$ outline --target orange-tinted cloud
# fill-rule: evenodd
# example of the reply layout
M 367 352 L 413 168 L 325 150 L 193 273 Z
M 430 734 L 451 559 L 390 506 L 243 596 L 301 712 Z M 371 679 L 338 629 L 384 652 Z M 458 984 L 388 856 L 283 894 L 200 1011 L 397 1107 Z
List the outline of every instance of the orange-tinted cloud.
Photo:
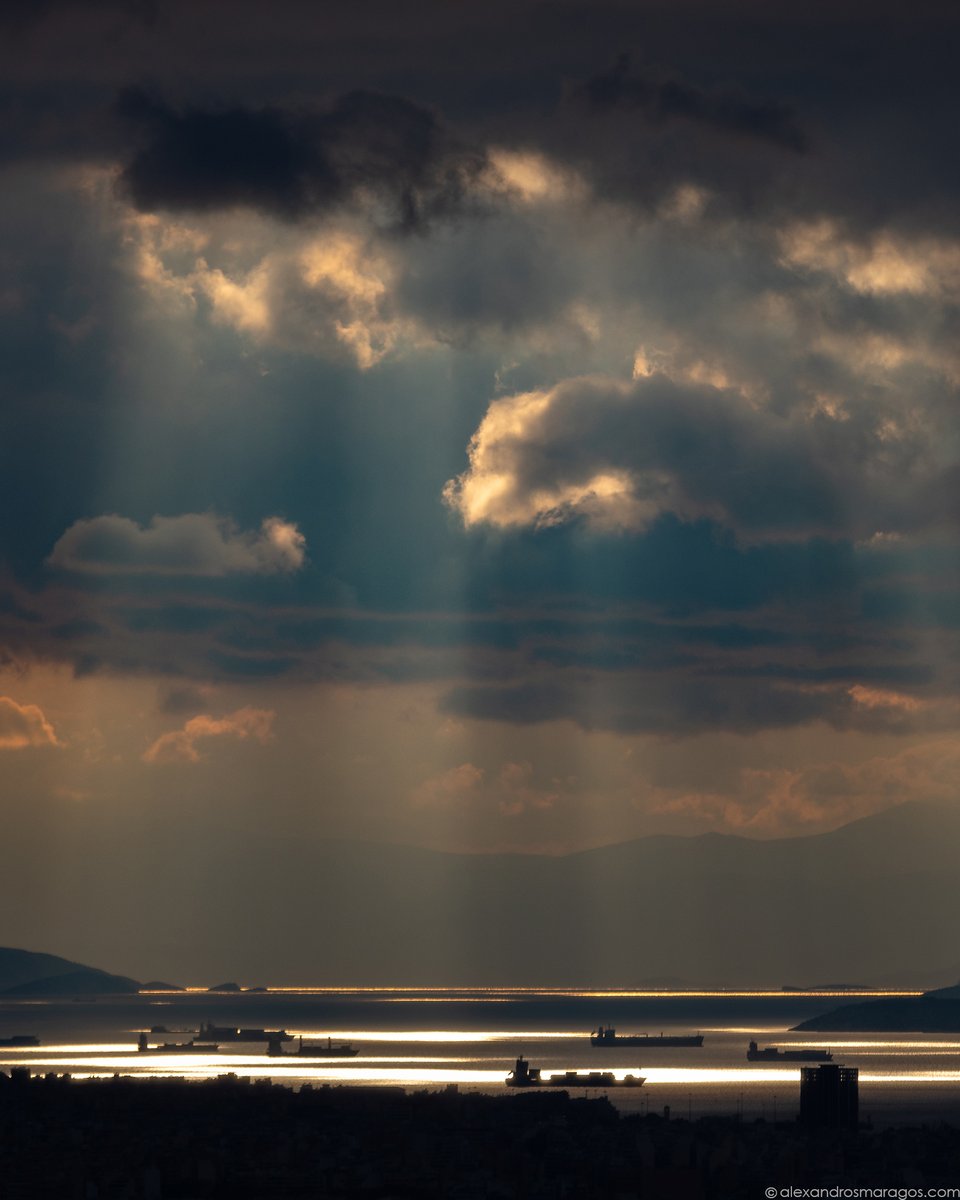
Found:
M 9 697 L 0 696 L 0 749 L 19 749 L 59 745 L 54 729 L 40 708 L 33 704 L 20 705 Z
M 415 791 L 412 798 L 415 807 L 426 808 L 445 808 L 458 803 L 475 793 L 484 778 L 484 771 L 471 763 L 467 762 L 427 779 Z
M 467 762 L 427 779 L 415 789 L 412 798 L 414 806 L 420 808 L 448 809 L 469 805 L 484 807 L 505 817 L 516 817 L 524 813 L 552 808 L 559 798 L 559 793 L 538 787 L 534 779 L 534 767 L 528 762 L 503 762 L 497 777 L 487 780 L 484 769 Z
M 559 797 L 557 792 L 538 788 L 534 782 L 534 771 L 531 762 L 510 762 L 503 763 L 498 781 L 500 797 L 498 803 L 499 811 L 505 816 L 517 816 L 529 810 L 544 810 L 553 808 Z
M 906 712 L 914 713 L 932 707 L 932 703 L 898 692 L 859 685 L 855 685 L 849 688 L 849 693 L 855 704 L 870 709 L 896 709 Z
M 151 764 L 174 763 L 195 763 L 202 759 L 196 744 L 206 739 L 222 737 L 231 737 L 243 740 L 253 739 L 263 744 L 271 740 L 274 711 L 245 707 L 219 719 L 203 713 L 187 721 L 182 729 L 164 734 L 153 743 L 142 755 L 143 761 Z
M 953 804 L 960 789 L 960 740 L 951 735 L 928 740 L 889 756 L 878 756 L 858 763 L 828 762 L 799 767 L 745 768 L 740 771 L 735 792 L 687 792 L 660 790 L 651 807 L 652 812 L 681 814 L 692 817 L 708 826 L 767 836 L 786 836 L 830 828 L 911 800 Z

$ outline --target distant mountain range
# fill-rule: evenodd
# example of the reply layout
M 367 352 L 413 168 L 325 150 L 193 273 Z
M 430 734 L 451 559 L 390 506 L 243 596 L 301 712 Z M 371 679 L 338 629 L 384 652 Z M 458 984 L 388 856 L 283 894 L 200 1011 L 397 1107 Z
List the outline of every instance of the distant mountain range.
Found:
M 690 837 L 650 837 L 566 856 L 457 854 L 377 843 L 284 841 L 283 871 L 257 869 L 272 852 L 263 844 L 200 902 L 166 871 L 144 879 L 153 907 L 164 914 L 166 942 L 171 921 L 191 939 L 174 961 L 160 943 L 152 949 L 146 916 L 138 920 L 136 944 L 123 957 L 142 963 L 144 972 L 169 971 L 198 982 L 237 975 L 260 982 L 306 984 L 647 986 L 652 979 L 721 986 L 775 986 L 833 979 L 919 988 L 958 982 L 960 935 L 960 811 L 912 802 L 817 836 L 763 841 L 719 834 Z M 46 978 L 78 970 L 77 964 L 35 955 L 62 966 L 42 972 Z M 0 972 L 0 989 L 30 982 Z
M 275 934 L 279 914 L 299 914 L 297 979 L 368 982 L 477 984 L 636 985 L 654 977 L 728 986 L 771 985 L 831 979 L 928 986 L 960 979 L 955 959 L 960 941 L 960 813 L 911 803 L 818 836 L 766 841 L 729 836 L 652 837 L 562 857 L 512 855 L 470 856 L 396 847 L 333 843 L 312 854 L 309 870 L 295 870 L 266 896 L 253 887 L 232 918 L 247 938 Z

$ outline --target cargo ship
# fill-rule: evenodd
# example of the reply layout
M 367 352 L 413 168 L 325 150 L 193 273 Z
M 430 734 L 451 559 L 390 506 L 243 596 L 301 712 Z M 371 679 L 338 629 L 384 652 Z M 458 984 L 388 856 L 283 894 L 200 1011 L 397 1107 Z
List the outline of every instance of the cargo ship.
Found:
M 297 1049 L 288 1053 L 283 1051 L 280 1039 L 272 1040 L 268 1043 L 267 1054 L 272 1057 L 289 1057 L 298 1056 L 324 1058 L 339 1057 L 354 1057 L 358 1054 L 358 1050 L 348 1043 L 333 1044 L 329 1036 L 326 1042 L 310 1043 L 304 1042 L 301 1035 Z
M 542 1075 L 541 1068 L 533 1067 L 520 1055 L 516 1061 L 513 1071 L 508 1074 L 505 1082 L 508 1087 L 538 1087 L 542 1086 L 602 1088 L 623 1087 L 641 1087 L 646 1079 L 642 1076 L 629 1074 L 619 1081 L 611 1071 L 578 1072 L 571 1070 L 546 1076 Z
M 138 1052 L 143 1053 L 163 1053 L 180 1054 L 197 1053 L 214 1054 L 218 1052 L 219 1046 L 215 1044 L 193 1041 L 185 1043 L 162 1043 L 155 1046 L 150 1046 L 147 1033 L 140 1033 L 138 1037 Z
M 260 1028 L 248 1028 L 222 1027 L 207 1023 L 201 1024 L 197 1037 L 211 1041 L 222 1042 L 258 1042 L 289 1041 L 293 1040 L 293 1035 L 284 1030 L 267 1030 Z
M 31 1047 L 36 1047 L 40 1046 L 40 1041 L 35 1035 L 15 1035 L 10 1037 L 0 1038 L 0 1047 L 8 1048 Z
M 591 1045 L 595 1047 L 611 1047 L 632 1046 L 657 1047 L 700 1047 L 704 1044 L 702 1034 L 688 1035 L 665 1035 L 661 1031 L 660 1035 L 641 1034 L 618 1035 L 615 1028 L 601 1026 L 590 1036 Z
M 812 1048 L 791 1050 L 782 1050 L 777 1047 L 768 1047 L 760 1049 L 755 1041 L 750 1041 L 746 1057 L 748 1061 L 803 1062 L 831 1062 L 833 1058 L 832 1054 L 825 1050 Z

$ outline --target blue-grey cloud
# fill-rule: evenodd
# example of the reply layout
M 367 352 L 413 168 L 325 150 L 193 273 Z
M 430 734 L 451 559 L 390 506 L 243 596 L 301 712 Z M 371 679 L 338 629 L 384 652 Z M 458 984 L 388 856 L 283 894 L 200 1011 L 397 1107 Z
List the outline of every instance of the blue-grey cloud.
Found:
M 103 574 L 193 575 L 214 577 L 236 573 L 283 573 L 297 570 L 304 564 L 305 539 L 295 525 L 278 517 L 265 517 L 258 531 L 241 531 L 229 520 L 209 513 L 201 514 L 188 513 L 173 517 L 155 516 L 146 528 L 120 515 L 111 514 L 75 522 L 56 542 L 47 561 L 51 566 L 67 571 Z

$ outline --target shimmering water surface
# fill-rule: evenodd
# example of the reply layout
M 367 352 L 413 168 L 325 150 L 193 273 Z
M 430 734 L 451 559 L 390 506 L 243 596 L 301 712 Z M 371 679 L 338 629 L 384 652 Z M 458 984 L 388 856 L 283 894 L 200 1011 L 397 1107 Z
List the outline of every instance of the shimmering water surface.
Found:
M 0 1068 L 27 1064 L 33 1072 L 94 1076 L 127 1075 L 209 1077 L 226 1073 L 298 1084 L 388 1084 L 413 1089 L 448 1085 L 493 1092 L 503 1090 L 505 1077 L 519 1052 L 546 1074 L 573 1069 L 644 1075 L 647 1083 L 640 1089 L 608 1090 L 609 1099 L 624 1110 L 659 1111 L 667 1105 L 679 1116 L 742 1112 L 745 1117 L 792 1117 L 798 1106 L 800 1064 L 749 1064 L 745 1056 L 748 1041 L 790 1047 L 811 1046 L 831 1050 L 835 1062 L 860 1068 L 862 1114 L 878 1122 L 941 1119 L 960 1123 L 960 1035 L 898 1034 L 791 1034 L 796 1023 L 843 1003 L 863 1000 L 863 994 L 810 992 L 631 992 L 627 991 L 380 989 L 332 990 L 288 989 L 226 996 L 197 992 L 61 1001 L 6 1001 L 0 1005 L 0 1037 L 34 1033 L 43 1044 L 30 1048 L 0 1048 Z M 163 1024 L 169 1031 L 150 1040 L 187 1042 L 203 1021 L 230 1026 L 282 1028 L 309 1041 L 350 1042 L 359 1052 L 354 1058 L 269 1057 L 263 1044 L 223 1044 L 217 1054 L 138 1053 L 137 1032 Z M 703 1033 L 702 1048 L 592 1048 L 588 1036 L 598 1024 L 614 1024 L 621 1033 Z

